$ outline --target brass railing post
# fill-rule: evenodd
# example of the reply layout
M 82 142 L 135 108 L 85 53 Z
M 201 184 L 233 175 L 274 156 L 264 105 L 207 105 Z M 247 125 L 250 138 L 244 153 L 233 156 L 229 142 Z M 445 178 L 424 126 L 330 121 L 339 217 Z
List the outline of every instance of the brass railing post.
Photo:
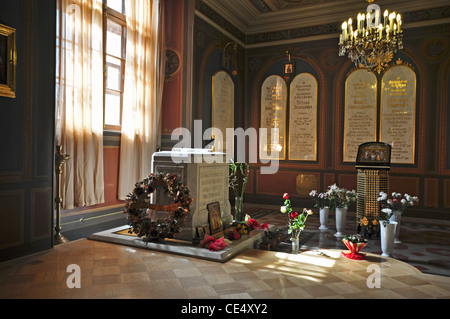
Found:
M 60 219 L 61 211 L 61 206 L 62 202 L 60 186 L 61 182 L 62 165 L 71 157 L 67 154 L 62 154 L 62 145 L 57 145 L 56 148 L 55 161 L 56 183 L 56 195 L 55 199 L 56 209 L 56 222 L 54 240 L 54 244 L 57 245 L 68 241 L 68 239 L 61 235 L 60 231 L 61 231 Z

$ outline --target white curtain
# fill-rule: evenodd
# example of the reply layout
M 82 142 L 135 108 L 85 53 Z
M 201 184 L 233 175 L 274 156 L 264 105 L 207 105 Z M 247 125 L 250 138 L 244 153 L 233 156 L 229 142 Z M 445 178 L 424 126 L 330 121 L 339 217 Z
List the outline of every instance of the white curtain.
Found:
M 151 157 L 160 139 L 161 103 L 164 80 L 165 63 L 163 7 L 163 0 L 126 0 L 127 29 L 126 62 L 123 112 L 122 113 L 122 126 L 120 152 L 118 197 L 122 200 L 131 192 L 135 183 L 148 176 L 151 170 Z
M 56 106 L 56 145 L 62 145 L 62 151 L 70 155 L 70 159 L 63 165 L 61 192 L 63 199 L 63 209 L 69 209 L 75 207 L 88 206 L 104 202 L 103 149 L 103 89 L 102 12 L 102 0 L 57 0 L 58 17 L 57 34 L 57 74 L 56 83 L 57 87 Z

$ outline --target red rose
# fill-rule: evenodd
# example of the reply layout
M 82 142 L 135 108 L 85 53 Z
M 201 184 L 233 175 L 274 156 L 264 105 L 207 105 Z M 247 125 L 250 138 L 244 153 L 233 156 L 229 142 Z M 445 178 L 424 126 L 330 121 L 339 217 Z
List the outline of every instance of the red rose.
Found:
M 260 223 L 254 219 L 250 218 L 249 218 L 247 222 L 247 225 L 252 228 L 258 228 L 260 227 Z
M 293 219 L 297 218 L 299 214 L 296 212 L 292 213 L 291 214 L 291 219 Z
M 289 199 L 289 194 L 288 193 L 284 193 L 283 198 L 284 199 L 286 200 Z
M 229 231 L 227 235 L 229 240 L 236 240 L 240 239 L 241 236 L 240 235 L 236 230 L 232 230 L 234 231 Z
M 264 223 L 262 226 L 262 229 L 268 229 L 269 227 L 268 223 Z

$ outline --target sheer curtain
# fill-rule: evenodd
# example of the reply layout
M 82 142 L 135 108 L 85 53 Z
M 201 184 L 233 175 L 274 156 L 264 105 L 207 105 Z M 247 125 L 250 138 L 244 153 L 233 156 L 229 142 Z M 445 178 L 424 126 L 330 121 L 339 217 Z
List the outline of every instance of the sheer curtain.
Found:
M 70 155 L 70 159 L 63 165 L 62 180 L 61 184 L 64 209 L 92 205 L 104 202 L 103 149 L 103 69 L 102 46 L 102 0 L 57 0 L 58 19 L 57 32 L 57 74 L 56 83 L 57 87 L 56 106 L 56 145 L 62 145 L 62 151 Z
M 163 0 L 126 0 L 127 29 L 126 65 L 120 153 L 118 194 L 120 199 L 124 199 L 132 190 L 135 183 L 149 175 L 151 168 L 151 158 L 160 139 L 161 105 L 165 66 L 164 41 Z

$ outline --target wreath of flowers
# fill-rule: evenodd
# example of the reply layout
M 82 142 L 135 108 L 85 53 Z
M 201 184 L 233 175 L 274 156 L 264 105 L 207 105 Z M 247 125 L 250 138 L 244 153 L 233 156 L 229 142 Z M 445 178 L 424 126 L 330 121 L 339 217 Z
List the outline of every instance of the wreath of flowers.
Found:
M 171 238 L 183 228 L 185 219 L 190 209 L 189 208 L 193 200 L 190 196 L 190 190 L 178 180 L 176 175 L 167 173 L 152 173 L 146 178 L 136 183 L 134 188 L 131 193 L 126 196 L 124 213 L 127 214 L 128 225 L 130 226 L 129 233 L 135 233 L 138 237 L 142 237 L 144 241 L 161 241 L 167 238 Z M 154 191 L 160 187 L 164 187 L 168 195 L 174 202 L 169 205 L 160 205 L 150 204 L 150 196 Z M 149 214 L 151 209 L 158 211 L 166 211 L 169 213 L 167 217 L 155 220 Z

